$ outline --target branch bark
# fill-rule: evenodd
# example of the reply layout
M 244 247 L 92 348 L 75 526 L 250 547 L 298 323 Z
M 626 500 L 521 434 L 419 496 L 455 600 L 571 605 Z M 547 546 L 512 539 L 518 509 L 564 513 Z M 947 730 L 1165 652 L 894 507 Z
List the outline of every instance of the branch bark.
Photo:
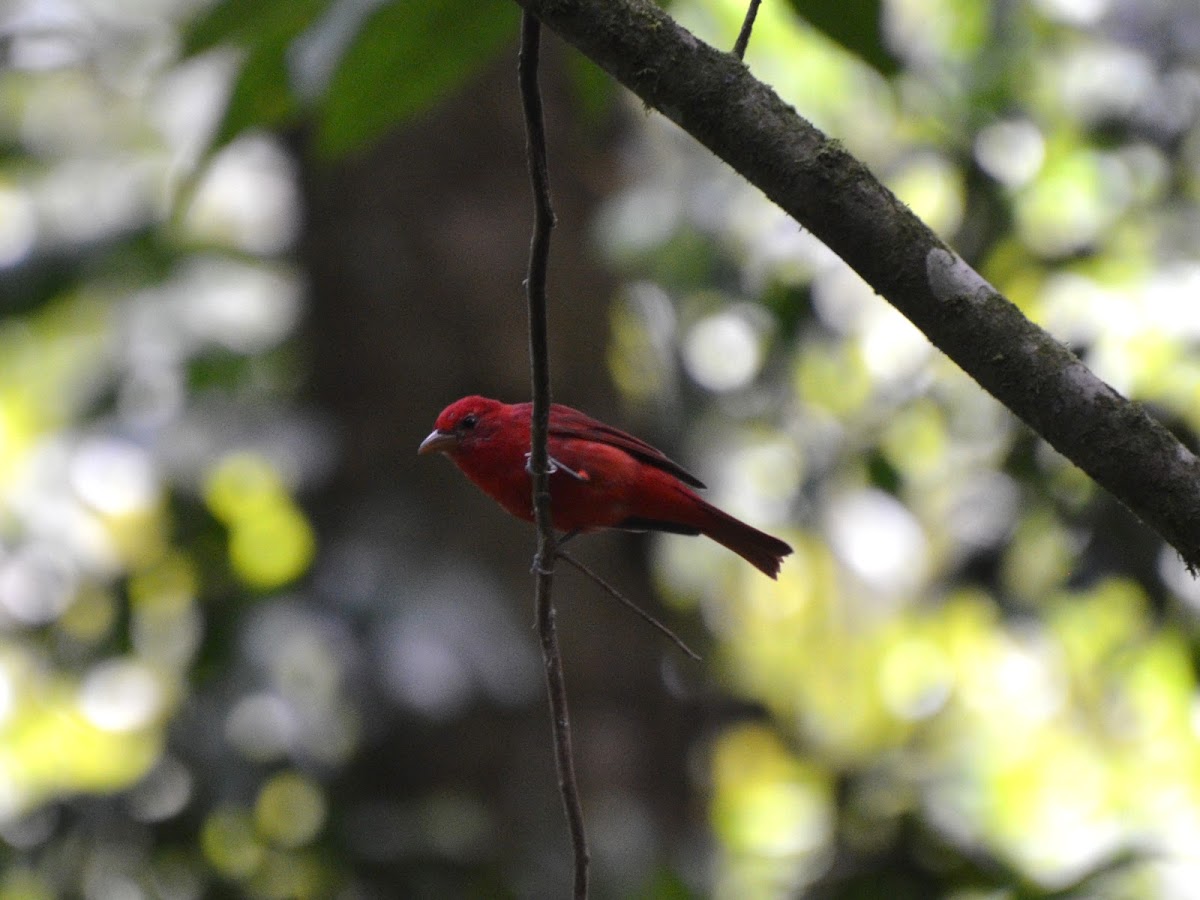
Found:
M 557 554 L 556 537 L 552 522 L 549 483 L 548 427 L 551 402 L 546 284 L 551 234 L 554 222 L 549 183 L 544 122 L 538 76 L 540 48 L 540 23 L 528 12 L 522 18 L 518 73 L 527 137 L 526 147 L 535 211 L 526 284 L 528 308 L 532 394 L 530 467 L 537 539 L 535 571 L 535 616 L 541 644 L 559 786 L 573 849 L 574 871 L 572 896 L 577 900 L 587 900 L 589 855 L 574 763 L 565 678 L 556 627 L 556 614 L 552 596 L 554 565 Z
M 1092 373 L 1073 353 L 1032 322 L 961 259 L 835 140 L 827 137 L 754 77 L 740 60 L 697 39 L 662 10 L 645 0 L 516 0 L 653 108 L 665 115 L 738 172 L 828 246 L 984 388 L 1169 542 L 1193 571 L 1200 565 L 1200 461 L 1160 424 Z

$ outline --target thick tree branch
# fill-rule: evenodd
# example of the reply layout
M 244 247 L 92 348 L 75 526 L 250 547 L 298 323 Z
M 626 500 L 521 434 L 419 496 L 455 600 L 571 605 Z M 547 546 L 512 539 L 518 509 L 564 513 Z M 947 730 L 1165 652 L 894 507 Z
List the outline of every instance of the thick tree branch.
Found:
M 838 142 L 829 139 L 754 77 L 736 57 L 705 44 L 676 23 L 667 13 L 645 0 L 518 0 L 524 7 L 732 167 L 833 250 L 977 382 L 1166 539 L 1193 569 L 1200 564 L 1200 461 L 1156 421 L 1093 374 L 1069 350 L 1029 320 L 931 232 Z
M 552 590 L 557 541 L 552 523 L 549 484 L 548 428 L 551 399 L 549 366 L 546 279 L 554 216 L 551 204 L 542 103 L 538 82 L 540 23 L 531 13 L 523 15 L 518 74 L 527 134 L 527 153 L 535 210 L 526 286 L 528 306 L 532 393 L 532 408 L 530 468 L 537 537 L 535 614 L 542 650 L 559 784 L 574 854 L 573 898 L 585 900 L 588 893 L 589 854 L 574 764 L 565 679 L 557 636 Z

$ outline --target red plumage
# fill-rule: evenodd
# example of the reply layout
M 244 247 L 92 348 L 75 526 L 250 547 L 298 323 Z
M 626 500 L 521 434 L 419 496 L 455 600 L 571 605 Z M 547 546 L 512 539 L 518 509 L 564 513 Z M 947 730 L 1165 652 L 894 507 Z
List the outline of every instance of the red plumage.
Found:
M 793 551 L 788 544 L 736 519 L 700 498 L 692 489 L 705 487 L 699 480 L 650 444 L 562 404 L 551 407 L 548 450 L 554 469 L 550 477 L 551 511 L 555 528 L 569 532 L 612 528 L 708 535 L 773 578 L 777 576 L 782 559 Z M 515 517 L 533 521 L 530 477 L 526 467 L 531 444 L 531 404 L 509 404 L 473 395 L 452 403 L 436 418 L 435 429 L 420 446 L 419 453 L 444 452 L 479 487 Z

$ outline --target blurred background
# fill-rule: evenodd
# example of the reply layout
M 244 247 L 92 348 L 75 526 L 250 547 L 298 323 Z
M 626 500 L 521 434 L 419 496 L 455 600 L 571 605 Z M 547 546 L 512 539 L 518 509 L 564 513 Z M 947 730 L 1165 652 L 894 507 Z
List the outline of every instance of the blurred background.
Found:
M 515 71 L 516 5 L 495 0 L 5 0 L 0 6 L 0 899 L 563 897 L 570 873 L 532 618 L 532 529 L 507 517 L 442 460 L 414 456 L 440 408 L 464 393 L 528 398 L 523 278 L 531 217 Z M 606 534 L 580 540 L 576 552 L 703 652 L 697 665 L 568 569 L 556 585 L 597 898 L 1200 898 L 1200 587 L 1165 544 L 1009 416 L 801 227 L 550 35 L 543 72 L 557 213 L 551 273 L 554 396 L 651 440 L 706 480 L 712 500 L 796 546 L 777 584 L 708 540 Z M 1200 406 L 1200 5 L 1187 0 L 767 0 L 746 56 L 751 69 L 860 158 L 1003 292 L 1194 446 Z M 705 40 L 731 47 L 745 8 L 732 0 L 672 0 L 670 12 Z

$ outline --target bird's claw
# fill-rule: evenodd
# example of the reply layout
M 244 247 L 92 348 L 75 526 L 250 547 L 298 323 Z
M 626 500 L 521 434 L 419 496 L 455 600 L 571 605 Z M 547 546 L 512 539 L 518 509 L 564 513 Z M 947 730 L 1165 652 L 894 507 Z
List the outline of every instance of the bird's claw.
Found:
M 542 554 L 540 553 L 534 555 L 531 567 L 531 574 L 538 575 L 549 575 L 553 574 L 553 567 L 548 567 L 544 564 Z
M 561 470 L 572 477 L 579 481 L 585 482 L 589 480 L 586 474 L 573 470 L 551 456 L 547 456 L 547 475 L 553 474 Z M 532 468 L 531 459 L 532 453 L 528 451 L 525 455 L 525 469 L 530 475 L 534 474 Z

